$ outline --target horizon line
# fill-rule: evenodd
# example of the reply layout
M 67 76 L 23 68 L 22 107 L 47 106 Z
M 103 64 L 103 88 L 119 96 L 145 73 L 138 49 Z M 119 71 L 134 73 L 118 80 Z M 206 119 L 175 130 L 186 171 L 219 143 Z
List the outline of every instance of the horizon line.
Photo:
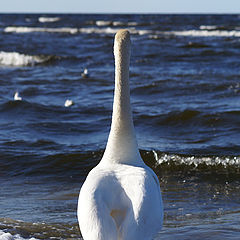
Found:
M 0 14 L 60 14 L 64 15 L 64 14 L 68 15 L 73 14 L 85 14 L 94 15 L 92 14 L 101 15 L 105 15 L 109 14 L 109 15 L 113 14 L 114 15 L 141 15 L 139 14 L 146 15 L 151 15 L 149 14 L 156 15 L 199 15 L 239 15 L 240 13 L 234 12 L 86 12 L 49 12 L 51 11 L 43 12 L 39 11 L 25 12 L 3 11 L 5 12 L 0 12 Z

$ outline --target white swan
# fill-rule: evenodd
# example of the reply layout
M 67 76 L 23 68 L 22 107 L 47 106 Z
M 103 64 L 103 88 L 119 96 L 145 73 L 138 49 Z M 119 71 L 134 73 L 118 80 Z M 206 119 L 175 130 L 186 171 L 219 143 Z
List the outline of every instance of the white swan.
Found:
M 89 76 L 88 69 L 86 67 L 81 75 L 83 78 L 88 78 Z
M 130 103 L 129 80 L 130 40 L 130 33 L 126 30 L 121 30 L 116 33 L 114 46 L 115 64 L 115 89 L 112 120 L 111 128 L 105 152 L 99 164 L 93 169 L 89 173 L 80 191 L 78 203 L 78 219 L 81 232 L 84 240 L 150 240 L 161 229 L 163 220 L 163 209 L 162 200 L 158 178 L 152 170 L 146 166 L 141 158 L 138 148 L 133 123 Z
M 20 97 L 19 92 L 15 92 L 14 96 L 14 100 L 17 101 L 21 101 L 22 99 L 22 97 Z
M 69 107 L 75 104 L 74 103 L 72 100 L 68 99 L 67 99 L 64 104 L 65 107 Z

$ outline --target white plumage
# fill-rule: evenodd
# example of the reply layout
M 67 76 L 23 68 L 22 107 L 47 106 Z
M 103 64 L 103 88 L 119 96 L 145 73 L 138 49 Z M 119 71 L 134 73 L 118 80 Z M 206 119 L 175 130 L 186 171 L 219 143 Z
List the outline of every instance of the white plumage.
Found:
M 163 219 L 163 209 L 162 200 L 158 178 L 152 170 L 144 164 L 139 152 L 133 124 L 130 101 L 129 82 L 130 40 L 130 33 L 126 30 L 121 30 L 116 33 L 114 45 L 115 65 L 115 89 L 112 120 L 111 128 L 105 152 L 99 164 L 93 169 L 89 173 L 80 191 L 78 206 L 78 219 L 81 232 L 84 240 L 151 240 L 157 232 L 161 230 Z
M 83 78 L 88 78 L 89 76 L 88 70 L 89 69 L 85 68 L 81 75 Z
M 14 96 L 14 100 L 17 101 L 21 101 L 22 99 L 22 97 L 20 97 L 19 92 L 15 92 Z
M 68 99 L 67 99 L 64 104 L 65 107 L 69 107 L 75 104 L 74 103 L 72 100 Z

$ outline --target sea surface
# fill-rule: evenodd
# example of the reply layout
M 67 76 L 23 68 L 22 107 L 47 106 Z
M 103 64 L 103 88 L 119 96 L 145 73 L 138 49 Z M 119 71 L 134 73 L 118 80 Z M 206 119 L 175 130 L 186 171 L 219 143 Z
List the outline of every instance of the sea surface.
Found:
M 113 98 L 114 77 L 113 36 L 119 28 L 127 28 L 131 32 L 132 48 L 130 74 L 131 98 L 135 127 L 139 145 L 143 159 L 158 175 L 162 191 L 165 212 L 163 229 L 154 240 L 187 240 L 192 239 L 231 240 L 240 239 L 240 15 L 103 15 L 81 14 L 77 15 L 45 14 L 0 14 L 0 239 L 12 238 L 16 240 L 57 239 L 61 240 L 82 239 L 78 226 L 76 214 L 78 194 L 86 175 L 100 160 L 104 151 L 110 128 Z M 14 101 L 14 93 L 18 91 L 22 100 Z M 68 107 L 63 106 L 67 99 L 72 100 L 74 104 Z M 84 69 L 88 69 L 88 77 L 82 74 Z

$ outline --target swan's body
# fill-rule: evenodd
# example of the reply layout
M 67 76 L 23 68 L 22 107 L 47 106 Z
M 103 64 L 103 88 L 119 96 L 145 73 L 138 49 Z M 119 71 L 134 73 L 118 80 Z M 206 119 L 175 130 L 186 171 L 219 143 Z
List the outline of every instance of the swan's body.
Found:
M 88 70 L 89 69 L 85 68 L 82 74 L 81 74 L 83 78 L 88 78 L 89 76 Z
M 68 99 L 67 99 L 64 104 L 65 107 L 69 107 L 75 104 L 74 103 L 72 100 Z
M 154 172 L 148 167 L 144 163 L 139 153 L 132 118 L 128 78 L 129 78 L 130 44 L 130 39 L 129 32 L 125 30 L 120 30 L 116 35 L 114 44 L 115 66 L 115 89 L 113 111 L 111 130 L 109 136 L 105 152 L 101 161 L 88 175 L 80 191 L 78 206 L 78 217 L 80 229 L 84 240 L 151 240 L 156 233 L 161 229 L 163 220 L 163 208 L 159 182 Z
M 20 97 L 19 92 L 15 92 L 14 96 L 14 100 L 17 101 L 21 101 L 22 99 L 22 97 Z

